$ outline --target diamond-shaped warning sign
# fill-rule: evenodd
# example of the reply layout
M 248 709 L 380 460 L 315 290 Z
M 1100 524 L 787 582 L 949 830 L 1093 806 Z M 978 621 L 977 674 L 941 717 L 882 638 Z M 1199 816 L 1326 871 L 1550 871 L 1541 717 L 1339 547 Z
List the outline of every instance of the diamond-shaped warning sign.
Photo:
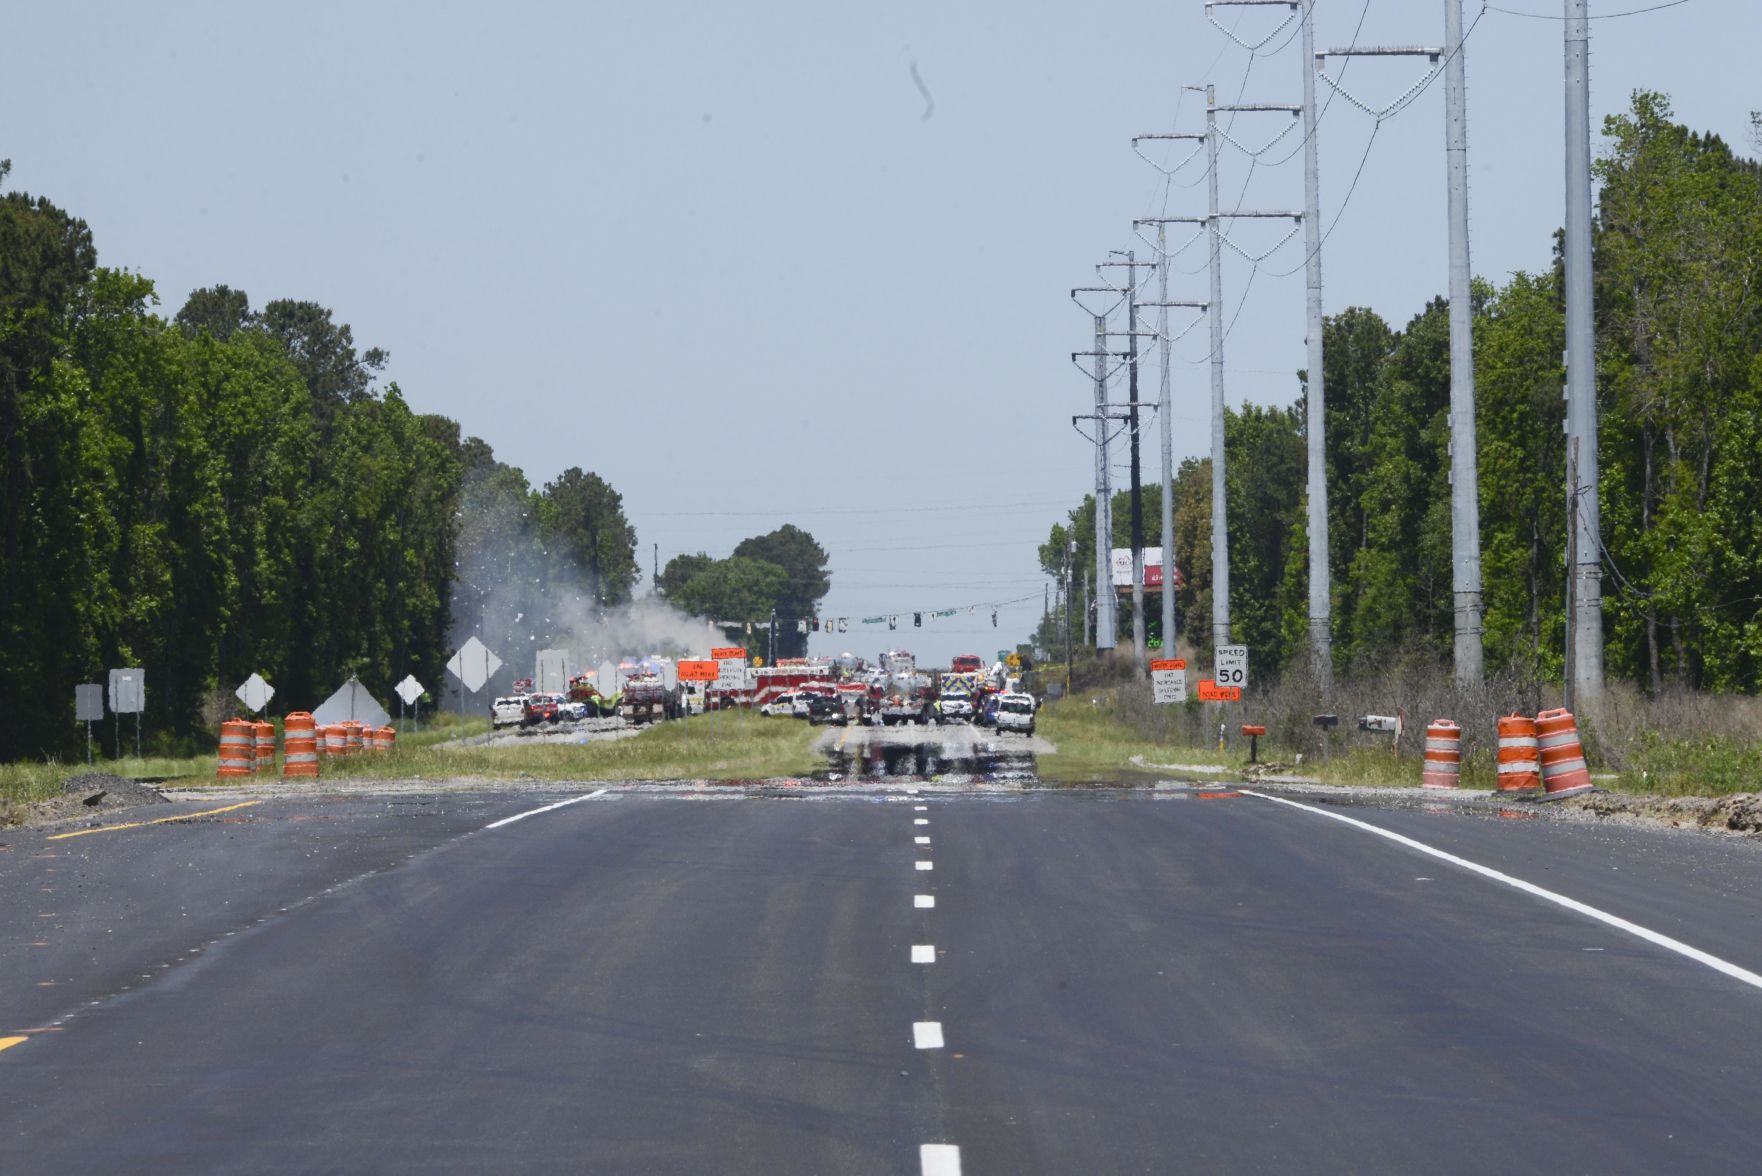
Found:
M 474 693 L 482 689 L 489 679 L 504 663 L 474 636 L 467 640 L 447 664 L 447 670 L 462 682 L 466 689 Z
M 236 695 L 250 712 L 261 712 L 275 694 L 275 690 L 258 673 L 254 673 L 235 691 Z

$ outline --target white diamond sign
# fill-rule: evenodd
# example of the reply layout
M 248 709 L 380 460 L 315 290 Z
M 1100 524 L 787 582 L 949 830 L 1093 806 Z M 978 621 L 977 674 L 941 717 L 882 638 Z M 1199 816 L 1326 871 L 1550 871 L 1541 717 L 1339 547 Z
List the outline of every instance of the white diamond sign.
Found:
M 473 636 L 457 651 L 446 667 L 468 690 L 474 693 L 482 689 L 489 679 L 502 665 L 502 660 Z
M 426 689 L 413 675 L 407 675 L 394 689 L 406 705 L 413 705 Z
M 250 712 L 260 712 L 274 696 L 275 690 L 258 673 L 254 673 L 235 691 L 236 695 Z

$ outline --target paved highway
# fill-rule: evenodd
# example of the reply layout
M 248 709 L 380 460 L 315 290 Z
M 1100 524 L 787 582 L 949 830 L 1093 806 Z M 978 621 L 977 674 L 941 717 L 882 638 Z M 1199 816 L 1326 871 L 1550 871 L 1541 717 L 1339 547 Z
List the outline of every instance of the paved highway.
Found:
M 1752 1171 L 1761 1152 L 1762 850 L 1706 835 L 1411 808 L 1327 805 L 1185 788 L 1076 794 L 924 786 L 792 794 L 584 789 L 572 794 L 265 801 L 188 820 L 65 836 L 8 830 L 0 868 L 0 1168 L 7 1172 L 487 1171 L 907 1173 Z

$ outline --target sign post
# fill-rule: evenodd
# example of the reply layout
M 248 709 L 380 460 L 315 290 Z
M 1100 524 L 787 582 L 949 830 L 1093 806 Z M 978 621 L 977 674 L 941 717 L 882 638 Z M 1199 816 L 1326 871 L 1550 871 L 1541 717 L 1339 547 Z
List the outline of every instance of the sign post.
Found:
M 707 701 L 708 684 L 719 680 L 720 668 L 717 661 L 709 659 L 691 659 L 678 661 L 676 669 L 678 681 L 703 683 Z M 689 728 L 690 706 L 687 700 L 681 725 L 685 730 L 684 741 L 689 745 Z
M 461 683 L 460 713 L 462 718 L 465 711 L 464 690 L 476 694 L 502 665 L 501 659 L 486 647 L 476 636 L 471 636 L 449 661 L 446 667 Z
M 1248 684 L 1248 647 L 1244 645 L 1217 646 L 1215 662 L 1215 681 L 1218 686 L 1245 689 Z
M 258 673 L 253 673 L 234 693 L 251 713 L 261 712 L 275 694 L 275 690 Z
M 117 716 L 116 735 L 116 756 L 120 760 L 120 716 L 125 713 L 136 714 L 136 758 L 140 759 L 141 739 L 141 714 L 145 707 L 144 670 L 139 668 L 110 669 L 109 676 L 109 699 L 112 712 Z
M 1163 659 L 1150 662 L 1153 696 L 1153 704 L 1185 703 L 1186 699 L 1185 659 Z
M 101 721 L 104 711 L 104 687 L 98 683 L 75 685 L 76 721 L 85 722 L 88 765 L 92 764 L 92 722 Z
M 404 706 L 415 706 L 415 730 L 420 731 L 419 718 L 419 698 L 426 688 L 412 675 L 408 675 L 394 689 Z

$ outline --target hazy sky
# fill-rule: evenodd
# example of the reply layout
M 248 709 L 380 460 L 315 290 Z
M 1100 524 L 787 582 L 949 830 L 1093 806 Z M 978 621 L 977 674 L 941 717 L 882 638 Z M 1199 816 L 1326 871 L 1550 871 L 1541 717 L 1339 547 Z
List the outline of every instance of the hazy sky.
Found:
M 1089 320 L 1066 299 L 1110 249 L 1133 246 L 1132 218 L 1204 211 L 1203 171 L 1192 166 L 1171 185 L 1129 150 L 1131 135 L 1202 127 L 1203 103 L 1179 87 L 1213 80 L 1223 101 L 1297 102 L 1301 65 L 1291 26 L 1253 57 L 1207 23 L 1199 0 L 1107 3 L 900 3 L 507 4 L 59 4 L 13 6 L 0 52 L 0 144 L 16 187 L 45 195 L 91 222 L 103 261 L 155 279 L 168 317 L 194 287 L 223 282 L 266 300 L 312 298 L 392 355 L 391 372 L 416 410 L 450 414 L 540 485 L 571 464 L 602 474 L 623 494 L 645 566 L 687 550 L 724 554 L 743 537 L 794 521 L 830 550 L 835 583 L 825 611 L 854 618 L 846 635 L 815 640 L 820 652 L 904 645 L 933 660 L 1021 641 L 1038 618 L 1042 589 L 1033 547 L 1092 484 L 1092 451 L 1068 422 L 1092 397 L 1067 355 L 1089 347 Z M 1324 253 L 1327 310 L 1367 304 L 1402 326 L 1446 281 L 1442 80 L 1372 136 L 1373 119 L 1341 100 L 1326 110 L 1320 136 L 1324 222 L 1340 219 Z M 1474 271 L 1491 279 L 1545 265 L 1562 210 L 1562 25 L 1488 10 L 1467 46 Z M 1645 86 L 1670 93 L 1680 119 L 1747 149 L 1762 11 L 1756 0 L 1694 0 L 1659 12 L 1597 21 L 1593 29 L 1593 122 Z M 1300 237 L 1258 267 L 1226 253 L 1229 400 L 1291 403 L 1304 354 Z M 1317 46 L 1360 44 L 1438 44 L 1443 5 L 1411 0 L 1317 0 Z M 1293 133 L 1256 163 L 1226 144 L 1220 161 L 1225 206 L 1298 208 L 1303 181 Z M 1178 456 L 1208 445 L 1204 329 L 1177 348 L 1174 427 Z M 1381 107 L 1424 74 L 1422 60 L 1358 61 L 1344 79 L 1354 97 Z M 951 607 L 960 617 L 894 636 L 855 617 Z M 1204 248 L 1192 248 L 1171 269 L 1173 297 L 1204 297 Z M 1283 20 L 1283 10 L 1215 10 L 1254 42 Z M 1251 115 L 1232 134 L 1251 148 L 1285 128 L 1286 115 Z M 1250 254 L 1284 234 L 1265 223 L 1236 232 Z M 1558 17 L 1560 0 L 1507 0 L 1501 7 Z M 1593 14 L 1647 6 L 1657 0 L 1592 0 Z M 990 628 L 991 603 L 1030 597 Z M 1158 477 L 1152 432 L 1145 477 Z

